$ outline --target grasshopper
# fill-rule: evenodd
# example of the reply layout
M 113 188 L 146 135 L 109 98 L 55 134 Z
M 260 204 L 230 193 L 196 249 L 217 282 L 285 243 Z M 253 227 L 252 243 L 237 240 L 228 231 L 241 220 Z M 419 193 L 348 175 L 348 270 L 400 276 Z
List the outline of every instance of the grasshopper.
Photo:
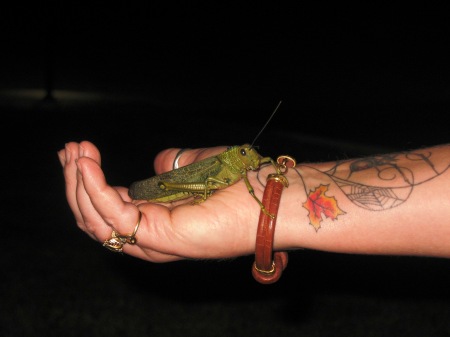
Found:
M 150 178 L 132 183 L 129 189 L 129 196 L 133 199 L 146 200 L 150 202 L 170 202 L 184 199 L 194 197 L 194 203 L 199 203 L 204 201 L 216 191 L 230 186 L 243 179 L 249 192 L 258 203 L 263 211 L 270 216 L 273 216 L 267 212 L 262 203 L 256 196 L 247 176 L 247 171 L 256 171 L 263 165 L 268 164 L 272 164 L 279 174 L 280 172 L 279 167 L 271 157 L 263 157 L 249 144 L 245 144 L 240 146 L 234 146 L 230 147 L 225 151 L 217 155 Z M 275 113 L 281 103 L 281 100 L 275 110 L 263 128 L 255 138 L 254 142 Z
M 184 199 L 193 196 L 199 202 L 205 201 L 214 191 L 223 189 L 243 179 L 249 192 L 262 208 L 264 208 L 261 201 L 255 196 L 253 188 L 250 183 L 247 176 L 247 172 L 257 170 L 264 164 L 271 164 L 278 170 L 277 166 L 273 159 L 269 157 L 262 157 L 250 144 L 245 144 L 241 146 L 234 146 L 219 154 L 174 170 L 143 180 L 132 183 L 129 190 L 129 194 L 132 199 L 146 200 L 152 202 L 169 202 Z

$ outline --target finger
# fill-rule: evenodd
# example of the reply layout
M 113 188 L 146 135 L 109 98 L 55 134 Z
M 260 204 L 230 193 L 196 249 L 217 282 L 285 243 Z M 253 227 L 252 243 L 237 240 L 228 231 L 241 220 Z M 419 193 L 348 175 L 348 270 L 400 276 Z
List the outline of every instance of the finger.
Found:
M 108 225 L 102 217 L 97 211 L 93 205 L 91 199 L 86 190 L 83 178 L 83 176 L 78 168 L 77 175 L 77 180 L 76 195 L 77 203 L 82 219 L 82 221 L 79 227 L 95 240 L 101 241 L 108 235 L 107 232 L 111 232 Z M 83 159 L 82 157 L 77 160 L 77 167 L 79 167 L 78 160 Z M 89 157 L 85 157 L 86 159 Z
M 217 146 L 218 147 L 192 149 L 186 150 L 179 157 L 178 162 L 178 166 L 181 167 L 206 158 L 216 155 L 226 150 L 226 146 Z M 173 164 L 181 148 L 170 148 L 160 152 L 155 158 L 154 165 L 156 175 L 169 171 L 173 170 Z
M 122 199 L 123 200 L 126 202 L 132 202 L 132 200 L 129 195 L 128 193 L 129 189 L 125 187 L 119 186 L 114 186 L 113 188 L 118 192 Z
M 79 144 L 74 142 L 70 142 L 65 145 L 65 149 L 60 151 L 60 158 L 64 158 L 63 167 L 63 171 L 65 180 L 66 194 L 66 198 L 69 205 L 74 215 L 76 222 L 79 227 L 83 227 L 83 220 L 78 204 L 76 195 L 77 185 L 77 169 L 75 161 L 78 159 L 79 151 Z M 64 155 L 61 153 L 64 152 Z
M 66 161 L 64 168 L 64 174 L 66 182 L 66 196 L 70 207 L 76 220 L 78 227 L 87 233 L 86 223 L 84 219 L 83 212 L 80 208 L 80 204 L 87 203 L 88 198 L 86 194 L 83 190 L 82 181 L 77 168 L 76 163 L 80 156 L 90 156 L 94 160 L 99 163 L 101 162 L 100 154 L 97 148 L 91 142 L 83 142 L 79 144 L 74 142 L 71 142 L 66 144 L 64 156 L 60 156 L 60 158 L 64 157 Z
M 79 156 L 82 157 L 88 157 L 92 159 L 97 162 L 100 167 L 101 165 L 101 156 L 99 151 L 97 147 L 92 143 L 88 141 L 82 141 L 79 146 Z
M 111 238 L 113 230 L 122 235 L 129 235 L 133 233 L 136 227 L 139 216 L 139 211 L 135 205 L 123 200 L 131 200 L 128 196 L 128 189 L 123 187 L 115 188 L 108 185 L 104 175 L 98 163 L 91 158 L 87 157 L 80 157 L 77 162 L 78 170 L 78 187 L 77 196 L 78 204 L 83 220 L 83 229 L 93 238 L 101 242 Z M 155 262 L 166 262 L 180 260 L 181 257 L 174 255 L 162 253 L 148 248 L 144 250 L 138 245 L 125 244 L 123 248 L 123 252 L 143 259 Z M 141 225 L 146 228 L 144 215 L 138 228 L 140 237 L 145 237 L 145 231 L 141 229 Z M 166 212 L 166 208 L 162 207 Z
M 139 214 L 137 207 L 133 203 L 123 201 L 121 194 L 114 188 L 108 185 L 105 177 L 100 167 L 97 162 L 88 157 L 83 157 L 78 159 L 77 163 L 80 174 L 80 180 L 79 201 L 85 223 L 90 233 L 96 237 L 100 242 L 110 238 L 112 230 L 124 235 L 133 233 Z M 122 190 L 122 194 L 126 191 Z
M 78 165 L 85 192 L 89 196 L 91 204 L 95 211 L 92 211 L 88 204 L 82 205 L 84 220 L 90 233 L 102 242 L 111 238 L 113 230 L 122 235 L 130 235 L 135 233 L 138 241 L 136 245 L 126 244 L 123 247 L 123 252 L 136 257 L 155 262 L 166 262 L 180 260 L 179 256 L 158 252 L 151 248 L 152 245 L 148 243 L 151 237 L 155 238 L 157 236 L 148 234 L 148 223 L 145 214 L 141 213 L 143 217 L 139 217 L 140 212 L 136 205 L 126 202 L 122 199 L 121 194 L 127 193 L 125 188 L 116 189 L 108 185 L 102 171 L 98 165 L 88 158 L 79 158 Z M 163 213 L 165 213 L 167 218 L 168 211 L 166 207 L 154 205 L 160 207 Z M 140 243 L 141 238 L 146 242 L 144 249 Z
M 66 186 L 66 197 L 70 207 L 78 223 L 82 226 L 82 218 L 76 196 L 77 180 L 77 168 L 75 162 L 80 156 L 88 156 L 90 157 L 99 163 L 101 162 L 100 154 L 97 148 L 91 142 L 83 142 L 79 144 L 75 142 L 70 142 L 66 144 L 65 149 L 59 151 L 58 156 L 63 167 Z

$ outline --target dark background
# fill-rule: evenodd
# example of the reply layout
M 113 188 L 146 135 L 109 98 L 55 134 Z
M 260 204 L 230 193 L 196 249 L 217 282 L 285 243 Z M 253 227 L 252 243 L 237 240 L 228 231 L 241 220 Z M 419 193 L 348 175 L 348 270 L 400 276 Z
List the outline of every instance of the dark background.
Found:
M 383 256 L 359 256 L 310 251 L 291 252 L 287 271 L 278 283 L 266 287 L 255 282 L 250 274 L 252 256 L 226 261 L 186 261 L 167 264 L 153 264 L 109 253 L 78 230 L 65 200 L 62 172 L 55 153 L 69 141 L 92 140 L 101 150 L 108 183 L 127 186 L 130 182 L 152 174 L 152 159 L 165 147 L 189 147 L 239 144 L 252 141 L 279 101 L 283 101 L 277 114 L 257 141 L 261 153 L 275 157 L 287 152 L 300 161 L 322 161 L 448 143 L 448 117 L 450 81 L 448 45 L 450 32 L 446 8 L 388 8 L 374 5 L 356 6 L 257 5 L 204 3 L 108 4 L 65 4 L 18 5 L 1 11 L 0 106 L 2 113 L 2 253 L 0 257 L 3 273 L 0 284 L 0 330 L 2 336 L 106 336 L 148 335 L 157 336 L 259 336 L 288 335 L 317 336 L 450 336 L 450 262 L 445 259 Z

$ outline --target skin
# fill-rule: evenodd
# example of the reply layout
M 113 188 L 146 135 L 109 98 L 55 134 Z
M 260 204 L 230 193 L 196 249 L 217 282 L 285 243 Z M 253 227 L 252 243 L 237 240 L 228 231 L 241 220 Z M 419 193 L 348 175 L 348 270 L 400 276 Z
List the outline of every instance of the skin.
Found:
M 404 255 L 450 257 L 450 209 L 448 202 L 450 198 L 450 145 L 442 145 L 415 150 L 410 153 L 389 154 L 368 158 L 358 158 L 344 162 L 300 163 L 286 174 L 290 184 L 283 192 L 278 214 L 274 242 L 274 250 L 310 249 L 346 253 Z M 255 240 L 260 207 L 250 195 L 243 181 L 215 193 L 203 203 L 193 206 L 187 200 L 170 203 L 151 203 L 141 200 L 130 200 L 127 187 L 114 187 L 109 185 L 102 170 L 100 151 L 90 141 L 68 143 L 58 153 L 64 174 L 66 186 L 66 197 L 78 227 L 93 239 L 101 243 L 110 238 L 113 230 L 123 234 L 133 233 L 140 209 L 143 215 L 136 237 L 137 245 L 124 244 L 124 253 L 142 259 L 159 263 L 185 259 L 221 259 L 254 254 Z M 326 186 L 325 199 L 332 201 L 338 215 L 333 217 L 320 213 L 314 222 L 310 217 L 312 210 L 304 207 L 320 186 Z M 179 162 L 180 167 L 220 153 L 227 148 L 221 147 L 194 149 L 184 152 Z M 174 159 L 179 149 L 171 148 L 160 152 L 154 160 L 155 172 L 159 174 L 171 170 Z M 362 205 L 357 202 L 360 194 L 356 193 L 356 199 L 349 193 L 356 188 L 358 192 L 374 188 L 381 192 L 386 203 Z M 272 167 L 264 167 L 259 172 L 250 172 L 248 176 L 258 198 L 262 198 L 264 187 L 259 181 L 274 171 Z M 385 198 L 383 193 L 389 193 L 391 197 Z M 342 187 L 342 182 L 352 188 Z

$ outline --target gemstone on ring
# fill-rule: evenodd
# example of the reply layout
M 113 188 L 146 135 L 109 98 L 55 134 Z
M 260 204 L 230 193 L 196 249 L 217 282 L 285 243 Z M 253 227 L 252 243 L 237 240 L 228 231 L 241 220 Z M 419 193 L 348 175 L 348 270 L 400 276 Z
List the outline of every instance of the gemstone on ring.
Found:
M 138 228 L 139 228 L 142 217 L 142 213 L 139 209 L 139 217 L 136 225 L 132 234 L 124 235 L 122 235 L 117 232 L 113 230 L 112 233 L 111 238 L 104 241 L 103 244 L 104 247 L 114 252 L 122 253 L 123 251 L 123 246 L 128 243 L 129 244 L 133 245 L 137 243 L 136 235 Z

